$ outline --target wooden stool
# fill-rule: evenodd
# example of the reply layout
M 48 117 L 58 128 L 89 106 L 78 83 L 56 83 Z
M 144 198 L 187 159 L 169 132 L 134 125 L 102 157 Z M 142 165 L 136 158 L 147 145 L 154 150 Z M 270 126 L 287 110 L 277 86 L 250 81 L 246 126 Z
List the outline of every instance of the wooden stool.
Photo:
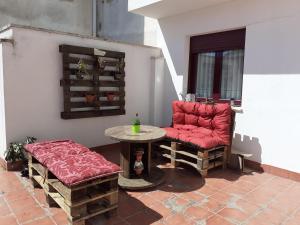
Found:
M 232 148 L 231 150 L 231 154 L 239 156 L 238 157 L 239 161 L 239 165 L 241 169 L 241 172 L 244 172 L 244 167 L 245 169 L 244 163 L 245 165 L 244 160 L 246 158 L 248 158 L 252 156 L 252 154 L 239 151 L 239 150 Z

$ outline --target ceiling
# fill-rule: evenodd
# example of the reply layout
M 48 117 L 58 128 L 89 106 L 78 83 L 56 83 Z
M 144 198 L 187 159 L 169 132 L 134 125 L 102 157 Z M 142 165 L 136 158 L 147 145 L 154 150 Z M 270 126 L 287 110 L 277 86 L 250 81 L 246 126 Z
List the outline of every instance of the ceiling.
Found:
M 158 18 L 162 18 L 171 16 L 184 13 L 218 4 L 225 2 L 232 1 L 230 0 L 129 0 L 128 7 L 128 11 L 145 16 L 160 19 Z

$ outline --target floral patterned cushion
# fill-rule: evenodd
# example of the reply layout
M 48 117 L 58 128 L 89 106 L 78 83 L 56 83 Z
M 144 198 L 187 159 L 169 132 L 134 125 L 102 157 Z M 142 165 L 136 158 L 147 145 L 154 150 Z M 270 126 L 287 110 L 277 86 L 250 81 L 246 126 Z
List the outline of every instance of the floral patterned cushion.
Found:
M 26 145 L 25 149 L 30 153 L 42 164 L 50 171 L 62 182 L 67 186 L 71 186 L 75 185 L 91 180 L 101 177 L 103 177 L 118 173 L 121 171 L 120 167 L 113 163 L 108 161 L 101 155 L 97 153 L 91 151 L 84 146 L 74 142 L 70 140 L 58 140 L 56 141 L 50 141 L 42 142 L 31 144 Z

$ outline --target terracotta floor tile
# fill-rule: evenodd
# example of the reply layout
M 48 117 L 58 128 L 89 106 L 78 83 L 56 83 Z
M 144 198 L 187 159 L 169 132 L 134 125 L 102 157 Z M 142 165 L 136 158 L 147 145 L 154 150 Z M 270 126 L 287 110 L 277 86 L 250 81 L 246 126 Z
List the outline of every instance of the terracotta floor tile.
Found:
M 119 224 L 119 225 L 123 224 L 123 225 L 128 223 L 120 217 L 118 216 L 109 217 L 109 218 L 104 215 L 99 215 L 89 220 L 88 221 L 90 225 L 115 225 Z M 87 223 L 86 225 L 88 225 Z
M 28 191 L 24 189 L 20 189 L 18 190 L 9 192 L 4 195 L 5 199 L 10 202 L 14 202 L 12 201 L 23 199 L 28 197 L 29 195 Z
M 145 205 L 150 206 L 156 203 L 157 201 L 156 202 L 155 198 L 153 198 L 147 195 L 144 195 L 140 197 L 137 199 Z
M 0 217 L 6 216 L 12 213 L 11 212 L 11 211 L 5 201 L 3 200 L 1 201 L 0 199 Z
M 0 216 L 0 225 L 18 225 L 18 224 L 15 217 L 12 215 L 8 215 L 10 216 Z
M 185 210 L 184 215 L 190 219 L 191 220 L 196 222 L 197 221 L 206 220 L 209 216 L 213 215 L 213 213 L 204 208 L 196 206 L 191 206 Z
M 232 185 L 228 186 L 221 191 L 223 191 L 229 194 L 232 194 L 241 196 L 245 195 L 251 191 L 253 191 L 257 186 L 255 184 L 245 181 L 239 181 L 237 182 L 236 182 Z
M 293 185 L 294 183 L 295 185 L 295 181 L 288 179 L 280 177 L 276 177 L 276 175 L 274 178 L 266 182 L 264 185 L 268 187 L 277 188 L 282 189 L 287 188 Z
M 232 184 L 232 181 L 229 181 L 225 179 L 219 179 L 211 178 L 207 178 L 205 182 L 206 182 L 206 184 L 216 189 L 221 190 Z
M 184 193 L 181 195 L 179 196 L 182 198 L 188 201 L 192 201 L 196 203 L 200 202 L 205 198 L 201 193 L 197 192 L 187 192 L 189 193 Z
M 186 218 L 181 214 L 170 215 L 165 221 L 165 224 L 170 225 L 189 225 L 194 223 L 192 222 Z
M 47 204 L 46 197 L 44 191 L 41 189 L 35 189 L 34 192 L 34 196 L 35 198 L 41 205 L 46 206 Z
M 172 214 L 172 210 L 164 205 L 163 203 L 157 202 L 156 203 L 149 207 L 152 210 L 156 212 L 161 215 L 161 216 L 165 218 L 171 214 Z M 148 210 L 150 209 L 146 209 L 146 211 Z
M 17 200 L 11 201 L 13 202 L 8 201 L 8 203 L 14 213 L 17 213 L 21 211 L 25 211 L 29 208 L 33 208 L 38 206 L 36 201 L 30 196 L 25 197 L 27 198 L 22 198 Z
M 164 201 L 174 196 L 174 194 L 169 192 L 159 191 L 155 191 L 149 194 L 147 194 L 147 195 L 156 200 L 160 201 Z
M 41 218 L 45 216 L 45 212 L 42 208 L 38 207 L 29 207 L 26 209 L 20 210 L 17 212 L 15 214 L 17 218 L 20 223 L 24 223 L 35 219 L 37 218 Z
M 217 191 L 218 193 L 218 189 L 216 188 L 211 187 L 208 185 L 206 185 L 197 190 L 197 192 L 198 192 L 208 197 L 216 193 Z
M 260 224 L 264 225 L 277 224 L 277 225 L 282 224 L 287 217 L 287 216 L 282 214 L 281 212 L 277 210 L 271 209 L 265 208 L 267 209 L 264 209 L 250 220 L 250 224 Z
M 283 224 L 286 225 L 299 225 L 300 221 L 300 207 L 297 211 L 288 218 L 286 220 Z
M 232 201 L 227 203 L 226 207 L 219 212 L 217 213 L 228 220 L 232 222 L 240 223 L 244 221 L 251 216 L 253 216 L 255 212 L 259 210 L 259 207 L 250 203 L 249 203 L 242 199 L 236 200 L 233 199 Z
M 275 198 L 269 202 L 268 207 L 268 208 L 280 211 L 282 214 L 289 215 L 294 212 L 298 207 L 299 209 L 300 204 L 299 200 L 291 200 L 291 199 L 284 196 L 279 196 L 281 197 Z
M 220 191 L 210 196 L 210 197 L 222 202 L 226 202 L 225 203 L 232 198 L 233 195 Z
M 283 178 L 277 177 L 270 174 L 253 172 L 252 174 L 243 175 L 230 170 L 212 170 L 204 181 L 196 171 L 190 168 L 180 167 L 173 169 L 167 164 L 161 164 L 167 175 L 165 183 L 155 188 L 136 192 L 120 190 L 118 215 L 106 220 L 103 214 L 88 221 L 90 225 L 114 225 L 147 224 L 165 225 L 172 224 L 187 225 L 192 224 L 223 225 L 236 223 L 244 225 L 248 224 L 263 225 L 277 224 L 286 225 L 300 225 L 300 183 Z M 65 225 L 68 221 L 65 214 L 61 208 L 48 208 L 43 190 L 39 189 L 33 189 L 29 181 L 24 178 L 20 178 L 18 173 L 2 171 L 0 178 L 0 225 Z M 16 220 L 13 213 L 18 217 L 19 224 Z
M 228 221 L 224 218 L 218 215 L 215 215 L 211 217 L 206 221 L 206 225 L 232 225 L 234 224 Z
M 131 225 L 148 225 L 153 224 L 158 221 L 162 218 L 159 214 L 152 212 L 148 212 L 142 211 L 132 216 L 127 218 L 126 221 L 127 222 Z
M 245 196 L 243 198 L 248 201 L 252 203 L 254 203 L 260 205 L 264 205 L 270 201 L 275 197 L 276 193 L 270 189 L 264 188 L 259 188 L 255 190 L 254 191 L 249 193 Z
M 55 225 L 55 223 L 48 217 L 44 217 L 46 218 L 37 219 L 32 221 L 28 223 L 25 224 L 27 225 Z
M 141 211 L 145 209 L 145 205 L 139 201 L 131 198 L 125 201 L 119 203 L 118 212 L 119 216 L 123 218 L 126 218 Z
M 222 201 L 217 200 L 213 198 L 209 197 L 204 199 L 199 203 L 197 205 L 207 209 L 212 212 L 217 212 L 219 211 L 226 206 L 226 203 Z
M 186 209 L 193 204 L 193 203 L 182 198 L 178 197 L 173 197 L 167 200 L 163 203 L 165 207 L 169 208 L 173 213 L 183 213 L 185 210 Z
M 252 174 L 246 175 L 241 176 L 240 180 L 244 180 L 252 183 L 256 185 L 261 185 L 270 180 L 274 178 L 274 176 L 270 174 L 265 173 L 261 173 L 253 172 Z
M 121 190 L 119 190 L 119 197 L 118 195 L 119 199 L 119 202 L 126 200 L 128 200 L 130 197 L 125 191 Z
M 57 224 L 58 225 L 68 225 L 68 222 L 66 213 L 62 211 L 61 211 L 57 213 L 52 216 L 52 218 Z

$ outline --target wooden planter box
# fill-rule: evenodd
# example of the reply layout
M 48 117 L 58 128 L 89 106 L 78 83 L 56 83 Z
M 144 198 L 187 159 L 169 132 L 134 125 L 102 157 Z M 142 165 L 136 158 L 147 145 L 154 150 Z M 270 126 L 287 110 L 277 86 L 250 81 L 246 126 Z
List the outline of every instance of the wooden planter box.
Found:
M 8 162 L 3 159 L 1 159 L 0 162 L 0 164 L 5 170 L 10 171 L 20 171 L 22 170 L 24 165 L 24 162 L 25 161 L 21 160 L 14 162 Z

